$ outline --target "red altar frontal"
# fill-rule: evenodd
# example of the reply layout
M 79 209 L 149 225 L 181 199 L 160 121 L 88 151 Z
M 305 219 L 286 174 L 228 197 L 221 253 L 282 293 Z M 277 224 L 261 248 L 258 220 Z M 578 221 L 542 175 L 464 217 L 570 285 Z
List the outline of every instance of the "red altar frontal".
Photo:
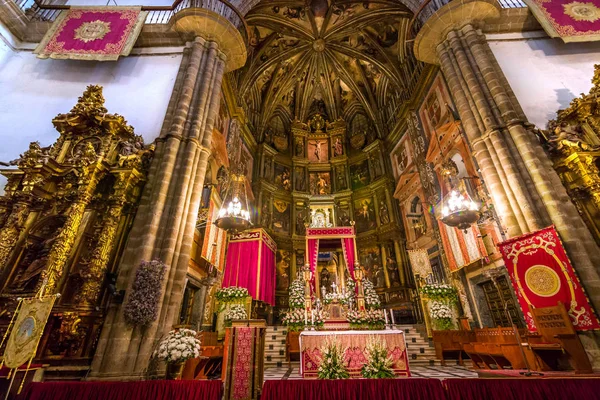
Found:
M 396 376 L 410 376 L 409 365 L 406 349 L 405 337 L 402 330 L 352 331 L 305 331 L 301 332 L 299 337 L 300 345 L 300 372 L 304 378 L 316 378 L 321 358 L 321 353 L 320 349 L 327 338 L 334 335 L 345 351 L 344 356 L 348 366 L 348 371 L 351 378 L 361 378 L 361 370 L 367 361 L 366 345 L 371 338 L 378 338 L 386 345 L 389 357 L 393 360 L 393 369 Z
M 262 301 L 271 305 L 275 304 L 275 285 L 276 277 L 275 262 L 276 244 L 270 236 L 262 229 L 254 229 L 231 235 L 228 244 L 224 277 L 222 287 L 236 286 L 246 288 L 253 299 Z

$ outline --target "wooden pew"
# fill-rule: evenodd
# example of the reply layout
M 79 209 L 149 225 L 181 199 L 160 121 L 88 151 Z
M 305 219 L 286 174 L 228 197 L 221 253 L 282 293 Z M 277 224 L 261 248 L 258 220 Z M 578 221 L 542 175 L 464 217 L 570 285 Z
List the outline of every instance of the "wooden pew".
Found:
M 491 328 L 475 329 L 475 341 L 463 344 L 463 349 L 472 360 L 474 368 L 483 369 L 490 369 L 494 368 L 502 369 L 506 368 L 519 369 L 526 368 L 526 363 L 523 357 L 523 352 L 531 363 L 534 359 L 533 354 L 525 343 L 519 343 L 514 331 L 512 327 L 508 328 L 499 327 L 497 328 Z M 527 332 L 524 330 L 519 330 L 519 335 L 523 336 Z
M 475 341 L 475 335 L 473 331 L 465 330 L 448 330 L 438 331 L 434 330 L 432 333 L 432 337 L 436 353 L 436 357 L 441 360 L 441 364 L 445 366 L 446 355 L 457 355 L 459 365 L 464 365 L 463 358 L 464 351 L 463 347 L 465 343 L 469 343 Z
M 201 350 L 200 357 L 187 360 L 182 375 L 183 380 L 205 379 L 209 379 L 210 377 L 219 376 L 221 371 L 223 360 L 223 345 L 218 343 L 218 332 L 208 332 L 204 331 L 199 334 L 201 341 Z
M 560 368 L 560 361 L 566 357 L 568 361 L 577 374 L 592 373 L 592 366 L 580 340 L 573 326 L 568 313 L 563 303 L 559 302 L 557 306 L 538 308 L 530 305 L 530 310 L 537 328 L 539 332 L 528 335 L 529 346 L 535 354 L 538 367 L 541 370 L 555 370 Z

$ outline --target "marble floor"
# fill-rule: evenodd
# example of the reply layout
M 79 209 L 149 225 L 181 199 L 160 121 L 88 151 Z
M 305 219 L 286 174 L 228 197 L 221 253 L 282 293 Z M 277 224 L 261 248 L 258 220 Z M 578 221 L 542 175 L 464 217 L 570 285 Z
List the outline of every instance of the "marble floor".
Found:
M 465 367 L 454 365 L 452 366 L 415 366 L 410 368 L 412 377 L 445 379 L 448 378 L 477 378 L 477 373 Z M 291 366 L 285 365 L 281 367 L 276 367 L 266 368 L 264 374 L 264 380 L 302 379 L 299 370 L 299 363 L 292 363 Z

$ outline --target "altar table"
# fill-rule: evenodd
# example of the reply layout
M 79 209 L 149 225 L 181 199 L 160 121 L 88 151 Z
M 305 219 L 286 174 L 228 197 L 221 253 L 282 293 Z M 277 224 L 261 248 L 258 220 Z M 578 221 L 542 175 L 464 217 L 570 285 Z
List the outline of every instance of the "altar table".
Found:
M 371 337 L 378 337 L 387 345 L 388 354 L 394 362 L 393 369 L 396 376 L 410 376 L 404 333 L 400 330 L 332 331 L 311 331 L 305 330 L 300 333 L 300 372 L 304 378 L 317 378 L 321 354 L 320 348 L 328 337 L 335 336 L 343 349 L 347 349 L 344 355 L 350 376 L 356 378 L 361 376 L 361 369 L 367 360 L 366 345 Z

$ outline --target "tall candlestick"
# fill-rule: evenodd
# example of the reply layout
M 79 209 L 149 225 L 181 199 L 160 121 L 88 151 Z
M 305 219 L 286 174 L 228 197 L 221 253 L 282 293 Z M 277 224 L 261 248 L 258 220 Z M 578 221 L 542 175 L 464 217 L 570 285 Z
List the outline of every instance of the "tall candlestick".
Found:
M 387 310 L 385 309 L 383 309 L 383 311 L 385 318 L 385 323 L 386 327 L 388 325 L 388 321 Z
M 390 311 L 391 321 L 392 321 L 392 325 L 396 325 L 395 324 L 394 314 L 392 309 L 388 310 Z

